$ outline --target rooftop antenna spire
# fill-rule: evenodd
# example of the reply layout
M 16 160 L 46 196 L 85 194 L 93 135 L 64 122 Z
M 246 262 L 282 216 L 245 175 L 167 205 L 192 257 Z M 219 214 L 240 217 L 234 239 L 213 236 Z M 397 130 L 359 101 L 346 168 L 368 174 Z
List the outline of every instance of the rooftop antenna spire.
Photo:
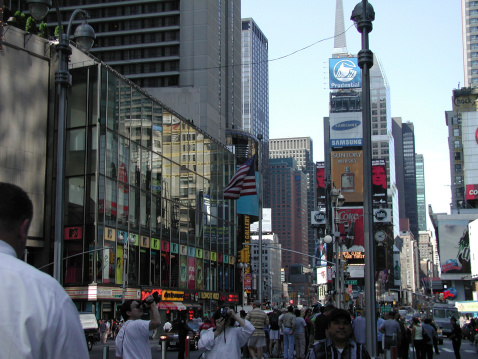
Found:
M 344 19 L 343 4 L 343 0 L 336 0 L 335 26 L 334 39 L 334 44 L 333 57 L 341 57 L 338 55 L 346 55 L 347 53 L 345 30 Z

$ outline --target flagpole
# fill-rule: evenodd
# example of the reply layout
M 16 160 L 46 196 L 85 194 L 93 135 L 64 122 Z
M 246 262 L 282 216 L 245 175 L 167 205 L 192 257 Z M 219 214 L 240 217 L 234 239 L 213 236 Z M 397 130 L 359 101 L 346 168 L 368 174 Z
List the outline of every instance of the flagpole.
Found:
M 258 146 L 258 164 L 259 184 L 260 182 L 258 195 L 259 203 L 259 232 L 258 247 L 259 251 L 258 266 L 258 299 L 260 303 L 260 308 L 262 308 L 263 298 L 263 294 L 262 296 L 263 291 L 262 272 L 262 214 L 262 210 L 263 202 L 262 204 L 263 184 L 261 174 L 262 167 L 261 148 L 263 135 L 259 133 L 257 137 L 259 141 Z

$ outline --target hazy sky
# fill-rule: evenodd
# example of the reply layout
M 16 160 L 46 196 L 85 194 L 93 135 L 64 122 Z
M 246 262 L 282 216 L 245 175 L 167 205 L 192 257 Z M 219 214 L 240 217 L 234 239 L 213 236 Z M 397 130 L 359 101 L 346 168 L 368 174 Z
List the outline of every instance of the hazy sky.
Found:
M 435 212 L 449 212 L 449 205 L 451 201 L 448 140 L 445 111 L 452 110 L 452 90 L 463 86 L 463 69 L 461 23 L 461 6 L 459 0 L 403 0 L 399 1 L 383 0 L 371 0 L 375 13 L 374 29 L 369 35 L 370 47 L 382 64 L 389 82 L 391 97 L 391 116 L 402 117 L 403 122 L 413 122 L 415 129 L 416 153 L 424 154 L 427 204 L 431 204 Z M 333 38 L 335 17 L 335 0 L 242 0 L 242 18 L 253 18 L 268 39 L 269 53 L 270 138 L 309 136 L 314 140 L 314 161 L 324 161 L 323 142 L 323 118 L 329 114 L 328 63 L 334 45 Z M 347 45 L 348 52 L 355 54 L 361 49 L 361 39 L 350 18 L 352 10 L 360 0 L 343 0 Z M 316 44 L 282 59 L 274 60 L 302 49 L 316 42 Z

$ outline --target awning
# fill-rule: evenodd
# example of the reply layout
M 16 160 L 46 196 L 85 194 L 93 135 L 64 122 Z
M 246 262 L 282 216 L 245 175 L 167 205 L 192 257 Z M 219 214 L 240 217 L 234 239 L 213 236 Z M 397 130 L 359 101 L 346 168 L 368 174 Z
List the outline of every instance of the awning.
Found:
M 178 310 L 187 310 L 187 307 L 181 302 L 173 302 L 176 306 Z
M 169 310 L 176 310 L 178 309 L 174 302 L 162 301 L 159 304 L 158 308 L 160 309 Z

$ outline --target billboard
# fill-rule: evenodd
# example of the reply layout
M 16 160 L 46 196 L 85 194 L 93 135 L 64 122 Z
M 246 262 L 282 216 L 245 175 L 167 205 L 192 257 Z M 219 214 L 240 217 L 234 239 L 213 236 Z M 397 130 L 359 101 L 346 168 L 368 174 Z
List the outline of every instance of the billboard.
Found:
M 357 58 L 330 58 L 329 61 L 329 88 L 332 89 L 361 88 L 361 70 L 358 64 Z
M 468 224 L 469 232 L 469 237 L 470 253 L 478 253 L 478 220 L 475 220 Z M 471 275 L 474 279 L 478 277 L 478 256 L 477 256 L 472 255 L 470 259 Z
M 348 251 L 351 252 L 364 252 L 363 207 L 351 207 L 345 208 L 339 207 L 336 212 L 337 214 L 335 220 L 337 223 L 338 230 L 341 234 Z
M 352 151 L 335 151 L 331 152 L 331 165 L 332 183 L 336 188 L 341 190 L 341 192 L 345 198 L 345 206 L 348 203 L 363 203 L 363 151 L 359 150 Z
M 361 112 L 341 112 L 339 113 L 332 113 L 329 115 L 330 129 L 330 144 L 332 148 L 339 147 L 363 146 L 363 137 L 362 114 Z
M 322 266 L 327 266 L 327 244 L 321 240 L 317 240 L 316 242 L 315 253 L 315 266 L 319 267 Z
M 384 159 L 379 159 L 377 160 L 372 160 L 372 200 L 374 205 L 385 205 L 387 202 L 387 183 L 386 164 Z
M 326 213 L 323 211 L 311 211 L 311 224 L 314 225 L 325 225 L 326 223 Z
M 438 229 L 439 231 L 439 247 L 441 270 L 442 274 L 471 274 L 470 253 L 470 245 L 468 229 L 469 220 L 465 219 L 444 219 L 439 221 Z
M 316 162 L 316 184 L 317 202 L 317 206 L 326 206 L 326 198 L 325 193 L 326 195 L 325 174 L 325 162 Z
M 392 210 L 390 209 L 373 209 L 373 222 L 376 223 L 391 223 L 392 221 Z
M 327 282 L 327 267 L 318 267 L 317 270 L 316 284 L 326 284 Z

